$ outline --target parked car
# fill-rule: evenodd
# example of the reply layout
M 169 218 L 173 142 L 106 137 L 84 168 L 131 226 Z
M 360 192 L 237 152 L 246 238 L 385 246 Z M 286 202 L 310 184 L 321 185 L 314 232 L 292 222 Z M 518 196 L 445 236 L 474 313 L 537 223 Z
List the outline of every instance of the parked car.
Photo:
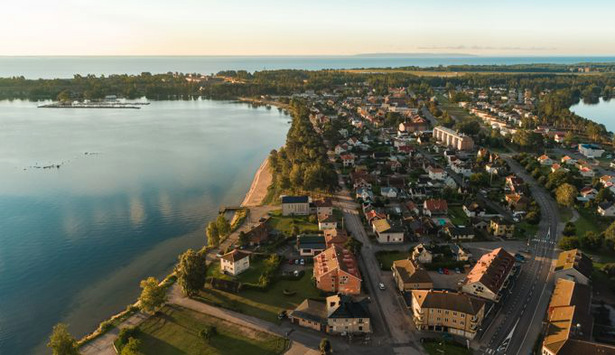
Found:
M 278 313 L 278 319 L 281 320 L 287 317 L 287 313 L 286 310 L 283 310 Z
M 217 253 L 216 256 L 217 258 L 221 258 L 223 255 L 221 253 Z
M 300 263 L 301 265 L 305 265 L 305 259 L 301 258 L 303 259 L 300 259 Z
M 293 260 L 292 258 L 288 260 L 288 264 L 291 265 L 295 264 L 294 263 L 294 258 Z
M 386 288 L 384 284 L 385 283 L 380 282 L 378 286 L 380 290 L 384 291 Z
M 295 259 L 294 262 L 295 265 L 298 265 L 299 263 L 299 259 Z
M 443 269 L 444 274 L 449 275 L 449 270 L 446 268 Z
M 458 274 L 462 273 L 461 272 L 459 268 L 457 268 L 459 267 L 455 268 L 455 272 Z
M 443 269 L 441 268 L 439 268 L 438 271 L 439 274 L 443 274 Z

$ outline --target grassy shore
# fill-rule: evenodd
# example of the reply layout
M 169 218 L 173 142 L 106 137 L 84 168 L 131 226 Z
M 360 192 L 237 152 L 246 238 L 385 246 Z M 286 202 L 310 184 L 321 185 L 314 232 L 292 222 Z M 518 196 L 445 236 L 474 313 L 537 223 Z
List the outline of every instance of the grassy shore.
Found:
M 166 306 L 159 312 L 148 319 L 138 327 L 137 337 L 142 343 L 141 349 L 144 354 L 173 355 L 178 354 L 236 354 L 240 355 L 251 354 L 282 354 L 286 349 L 289 343 L 286 339 L 267 333 L 241 327 L 221 319 L 176 306 Z M 199 336 L 199 332 L 209 326 L 216 327 L 217 335 L 213 336 L 210 341 L 206 342 Z

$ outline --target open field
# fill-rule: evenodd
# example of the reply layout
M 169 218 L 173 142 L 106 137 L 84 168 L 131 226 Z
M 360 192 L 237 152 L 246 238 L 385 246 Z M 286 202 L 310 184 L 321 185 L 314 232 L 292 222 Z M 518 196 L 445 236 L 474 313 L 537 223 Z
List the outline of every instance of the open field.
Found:
M 244 328 L 218 318 L 207 315 L 176 306 L 166 306 L 159 312 L 145 321 L 138 327 L 139 331 L 137 337 L 142 342 L 141 351 L 145 354 L 171 355 L 178 354 L 281 354 L 287 349 L 287 340 L 271 334 Z M 217 332 L 208 343 L 199 337 L 199 332 L 209 326 L 216 327 Z
M 287 235 L 293 234 L 293 227 L 297 227 L 300 233 L 318 232 L 318 225 L 309 221 L 307 216 L 282 216 L 282 210 L 277 210 L 270 213 L 271 217 L 268 223 L 271 228 L 276 230 Z
M 409 256 L 409 251 L 380 251 L 375 254 L 378 261 L 382 266 L 380 267 L 384 270 L 390 270 L 394 261 L 403 259 L 407 259 Z
M 298 280 L 278 280 L 273 283 L 267 291 L 263 291 L 254 289 L 247 289 L 243 290 L 238 294 L 229 293 L 208 288 L 200 292 L 197 299 L 213 305 L 219 306 L 233 310 L 252 316 L 260 318 L 273 323 L 279 323 L 277 316 L 281 310 L 293 309 L 298 305 L 306 298 L 320 298 L 322 293 L 315 287 L 312 281 L 312 269 L 307 269 L 304 276 Z M 295 292 L 293 295 L 285 295 L 284 290 Z

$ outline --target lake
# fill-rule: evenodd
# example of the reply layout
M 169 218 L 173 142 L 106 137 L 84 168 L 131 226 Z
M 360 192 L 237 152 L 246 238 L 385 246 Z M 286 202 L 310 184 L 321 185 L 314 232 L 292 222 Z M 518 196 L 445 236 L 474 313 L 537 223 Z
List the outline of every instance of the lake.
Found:
M 240 203 L 248 190 L 255 172 L 270 151 L 284 144 L 289 118 L 276 109 L 252 108 L 246 104 L 216 101 L 196 100 L 153 102 L 139 110 L 121 109 L 36 109 L 36 103 L 22 101 L 0 102 L 0 354 L 46 353 L 44 345 L 53 325 L 60 321 L 69 323 L 71 332 L 78 337 L 94 330 L 98 323 L 135 301 L 140 291 L 139 281 L 149 276 L 163 277 L 172 269 L 178 254 L 189 248 L 201 248 L 205 243 L 204 228 L 208 220 L 216 217 L 219 205 Z
M 122 74 L 139 74 L 143 72 L 159 73 L 174 72 L 211 74 L 224 70 L 246 70 L 250 72 L 277 69 L 301 69 L 310 70 L 356 68 L 376 68 L 410 66 L 428 67 L 441 65 L 464 64 L 476 65 L 549 63 L 562 64 L 570 64 L 584 62 L 615 62 L 615 57 L 583 57 L 579 56 L 525 57 L 515 56 L 511 57 L 453 56 L 435 56 L 430 54 L 409 56 L 398 55 L 358 56 L 135 56 L 114 57 L 110 56 L 66 56 L 56 57 L 34 56 L 22 57 L 0 56 L 0 77 L 23 76 L 29 79 L 48 78 L 72 78 L 74 74 L 86 75 L 91 74 L 99 75 Z
M 615 99 L 605 100 L 601 98 L 599 103 L 595 104 L 584 103 L 581 99 L 581 102 L 571 107 L 570 109 L 579 115 L 598 123 L 604 124 L 608 131 L 615 132 Z

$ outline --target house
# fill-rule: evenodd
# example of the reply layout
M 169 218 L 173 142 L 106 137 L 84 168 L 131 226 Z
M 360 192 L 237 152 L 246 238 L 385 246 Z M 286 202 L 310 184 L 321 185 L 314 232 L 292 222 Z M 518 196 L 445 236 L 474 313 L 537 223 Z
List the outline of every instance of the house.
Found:
M 611 355 L 615 354 L 615 346 L 597 343 L 592 341 L 593 317 L 591 313 L 592 293 L 589 286 L 558 278 L 547 310 L 546 329 L 541 351 L 541 355 L 559 355 L 598 354 Z
M 376 233 L 378 242 L 381 243 L 403 243 L 404 239 L 404 230 L 399 226 L 390 222 L 386 219 L 380 219 L 372 221 L 373 231 Z
M 336 229 L 338 224 L 337 219 L 332 215 L 324 214 L 320 214 L 317 216 L 318 220 L 318 229 L 322 231 L 322 230 L 331 229 Z
M 334 245 L 314 257 L 314 276 L 317 288 L 326 292 L 332 292 L 346 294 L 359 294 L 361 291 L 361 283 L 362 281 L 355 256 L 348 250 Z
M 472 150 L 474 147 L 474 142 L 472 138 L 466 135 L 442 126 L 438 126 L 433 129 L 433 137 L 439 142 L 448 147 L 453 148 L 459 150 Z
M 502 218 L 495 218 L 490 221 L 489 229 L 488 229 L 490 233 L 497 237 L 512 238 L 514 234 L 515 227 L 513 223 Z
M 423 214 L 428 216 L 448 214 L 448 208 L 447 201 L 443 199 L 429 199 L 424 201 L 423 208 Z
M 332 198 L 323 198 L 325 199 L 312 201 L 310 205 L 311 210 L 310 211 L 311 214 L 317 214 L 315 215 L 323 214 L 332 215 L 333 213 L 333 203 L 331 199 Z
M 528 207 L 530 202 L 529 199 L 521 194 L 517 193 L 512 193 L 514 194 L 506 194 L 505 197 L 505 201 L 507 202 L 510 209 L 516 211 L 526 211 Z
M 546 166 L 550 166 L 553 164 L 553 160 L 546 155 L 542 155 L 536 159 L 538 160 L 538 161 L 541 165 Z
M 386 198 L 397 198 L 398 194 L 398 189 L 394 187 L 382 187 L 381 190 L 381 196 L 385 197 Z
M 310 205 L 308 196 L 282 196 L 282 216 L 299 215 L 309 215 L 310 211 Z
M 412 319 L 418 331 L 419 330 L 446 332 L 470 339 L 474 338 L 482 323 L 485 312 L 485 302 L 479 299 L 455 292 L 430 290 L 411 290 L 411 297 Z
M 463 205 L 462 208 L 467 217 L 471 218 L 476 217 L 481 217 L 485 215 L 485 209 L 475 202 L 471 202 L 473 203 Z
M 374 196 L 373 193 L 370 188 L 358 188 L 356 192 L 356 198 L 359 199 L 359 198 L 363 200 L 364 201 L 372 201 L 374 200 Z
M 408 259 L 394 261 L 391 270 L 392 270 L 394 279 L 397 287 L 400 292 L 407 292 L 416 289 L 430 289 L 434 288 L 432 279 L 426 271 L 412 260 Z
M 352 154 L 342 154 L 340 157 L 341 160 L 344 167 L 351 167 L 355 165 L 355 156 Z
M 417 216 L 419 213 L 419 209 L 414 202 L 410 201 L 405 204 L 407 209 L 412 215 Z
M 435 180 L 443 180 L 446 178 L 447 174 L 445 170 L 444 169 L 430 166 L 427 169 L 428 174 L 430 179 Z
M 430 250 L 426 248 L 423 244 L 418 244 L 412 249 L 411 254 L 410 256 L 411 260 L 417 261 L 419 263 L 423 264 L 427 263 L 431 263 L 433 259 L 433 255 Z
M 297 235 L 296 246 L 299 252 L 300 256 L 311 257 L 317 255 L 326 249 L 326 243 L 324 235 L 316 234 L 306 234 L 302 235 Z
M 562 278 L 586 285 L 589 285 L 589 281 L 593 270 L 593 264 L 592 260 L 577 249 L 564 251 L 559 254 L 554 270 L 556 278 Z
M 474 229 L 470 226 L 465 226 L 461 225 L 459 226 L 447 226 L 443 229 L 446 234 L 454 241 L 462 241 L 473 240 L 475 236 Z
M 257 224 L 253 226 L 246 232 L 245 232 L 247 240 L 249 240 L 249 244 L 252 245 L 259 244 L 265 241 L 269 238 L 269 234 L 270 230 L 266 222 L 267 222 L 268 218 L 266 220 Z
M 372 209 L 365 213 L 365 216 L 368 223 L 373 226 L 373 222 L 377 220 L 387 219 L 385 218 L 387 218 L 386 214 L 377 212 L 376 210 Z
M 461 289 L 462 292 L 478 297 L 497 302 L 500 297 L 500 291 L 504 288 L 513 268 L 516 259 L 502 248 L 498 248 L 488 253 L 483 255 L 469 273 Z
M 588 158 L 600 158 L 603 154 L 605 151 L 599 146 L 595 144 L 579 144 L 578 147 L 579 153 L 580 153 Z
M 367 299 L 363 299 L 358 301 L 348 296 L 342 295 L 334 295 L 326 298 L 324 302 L 311 299 L 304 300 L 300 305 L 289 313 L 289 318 L 292 323 L 319 331 L 335 334 L 352 334 L 371 333 L 370 317 L 367 305 Z
M 615 216 L 615 203 L 606 201 L 598 205 L 597 210 L 598 214 L 604 217 L 611 217 Z
M 330 248 L 331 246 L 336 245 L 342 247 L 345 245 L 349 238 L 348 232 L 344 229 L 337 228 L 335 229 L 328 229 L 324 230 L 324 234 L 326 246 L 326 248 Z
M 250 268 L 250 259 L 249 254 L 236 249 L 223 255 L 220 259 L 220 267 L 222 272 L 230 275 L 234 276 L 238 275 Z
M 559 164 L 558 163 L 554 163 L 551 167 L 551 172 L 553 173 L 558 171 L 561 170 L 567 171 L 569 169 L 564 168 Z
M 586 186 L 580 190 L 579 195 L 577 198 L 578 201 L 586 202 L 595 199 L 598 192 L 598 191 L 591 186 Z
M 336 145 L 334 149 L 335 155 L 340 156 L 341 154 L 346 152 L 348 148 L 347 144 L 339 145 L 340 144 Z
M 576 162 L 576 160 L 567 155 L 561 158 L 561 163 L 567 165 L 574 165 Z
M 458 244 L 450 244 L 450 246 L 449 246 L 455 260 L 456 261 L 468 261 L 472 255 L 471 253 L 466 250 Z
M 510 175 L 506 177 L 505 182 L 505 188 L 506 188 L 510 191 L 516 193 L 520 193 L 524 191 L 525 189 L 524 180 L 521 178 L 515 175 Z

